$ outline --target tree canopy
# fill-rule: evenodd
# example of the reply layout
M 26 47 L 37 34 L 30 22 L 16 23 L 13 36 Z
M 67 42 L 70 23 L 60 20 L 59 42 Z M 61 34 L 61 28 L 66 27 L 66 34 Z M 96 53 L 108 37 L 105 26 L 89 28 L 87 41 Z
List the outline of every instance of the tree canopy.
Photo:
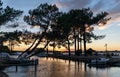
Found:
M 10 21 L 14 21 L 14 20 L 18 18 L 16 17 L 19 17 L 23 12 L 24 11 L 17 10 L 8 6 L 5 8 L 2 7 L 2 3 L 3 4 L 1 1 L 1 0 L 0 1 L 0 26 L 5 24 Z M 4 36 L 2 32 L 0 35 L 0 51 L 2 51 L 3 43 L 4 39 L 5 40 L 4 38 L 3 40 Z M 2 34 L 2 35 L 1 36 L 1 34 Z
M 0 26 L 10 21 L 12 21 L 23 13 L 22 11 L 18 10 L 15 9 L 8 6 L 5 8 L 2 7 L 2 3 L 3 4 L 1 1 L 1 0 L 0 1 Z
M 73 9 L 65 13 L 61 12 L 59 12 L 59 10 L 56 5 L 50 5 L 46 3 L 45 4 L 41 4 L 36 8 L 32 10 L 29 10 L 29 15 L 28 15 L 24 17 L 24 21 L 28 23 L 29 25 L 34 26 L 40 26 L 42 32 L 39 37 L 38 42 L 33 48 L 30 52 L 31 52 L 39 45 L 43 38 L 52 42 L 51 45 L 51 46 L 55 47 L 55 44 L 62 45 L 63 45 L 70 50 L 70 46 L 69 45 L 73 42 L 69 42 L 74 40 L 75 42 L 75 49 L 76 47 L 77 40 L 78 42 L 78 46 L 81 39 L 82 41 L 83 39 L 84 51 L 86 51 L 86 42 L 91 42 L 91 38 L 98 39 L 104 38 L 106 36 L 98 36 L 93 33 L 94 27 L 95 26 L 103 25 L 107 23 L 107 22 L 110 18 L 107 17 L 108 13 L 106 12 L 101 12 L 97 14 L 93 14 L 95 13 L 89 8 L 75 9 Z M 64 45 L 67 44 L 68 44 L 68 46 Z M 62 43 L 62 44 L 60 43 L 61 41 Z M 71 38 L 72 36 L 72 40 Z M 46 48 L 46 45 L 45 46 Z
M 92 38 L 95 39 L 100 39 L 106 37 L 104 36 L 98 36 L 93 33 L 94 27 L 94 26 L 105 25 L 110 18 L 107 17 L 108 13 L 106 12 L 101 12 L 97 14 L 96 14 L 89 8 L 76 9 L 72 9 L 69 11 L 64 13 L 59 11 L 58 7 L 55 5 L 51 5 L 46 3 L 44 4 L 40 4 L 37 8 L 30 10 L 29 9 L 28 15 L 24 16 L 24 21 L 31 26 L 39 26 L 40 28 L 40 33 L 36 34 L 32 34 L 28 32 L 25 32 L 21 34 L 21 38 L 22 36 L 23 38 L 22 42 L 24 42 L 27 44 L 28 44 L 27 42 L 33 42 L 29 48 L 24 51 L 28 54 L 34 53 L 33 52 L 42 41 L 43 39 L 47 40 L 47 42 L 45 46 L 42 48 L 44 48 L 50 43 L 51 46 L 55 47 L 55 45 L 59 47 L 62 46 L 63 46 L 69 50 L 69 54 L 70 52 L 70 45 L 73 45 L 73 41 L 75 46 L 75 52 L 77 47 L 78 49 L 76 50 L 82 50 L 82 48 L 80 48 L 79 47 L 79 41 L 81 46 L 82 47 L 82 41 L 84 46 L 84 51 L 86 51 L 86 42 L 91 42 Z M 0 1 L 0 25 L 2 25 L 10 21 L 14 21 L 16 18 L 22 14 L 22 11 L 13 9 L 8 6 L 5 8 L 2 7 L 2 3 L 1 0 Z M 12 33 L 10 34 L 9 34 L 12 38 Z M 15 38 L 19 37 L 20 36 L 15 36 Z M 34 40 L 35 41 L 30 41 L 32 40 Z M 27 39 L 30 38 L 29 40 Z M 26 57 L 25 55 L 24 57 Z

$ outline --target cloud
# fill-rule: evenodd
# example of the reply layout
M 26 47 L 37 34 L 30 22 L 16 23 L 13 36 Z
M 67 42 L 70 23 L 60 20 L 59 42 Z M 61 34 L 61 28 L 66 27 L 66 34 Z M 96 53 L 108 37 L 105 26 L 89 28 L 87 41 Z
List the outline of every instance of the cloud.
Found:
M 3 6 L 6 7 L 4 6 L 9 6 L 15 8 L 16 9 L 23 10 L 25 14 L 26 12 L 27 14 L 28 10 L 33 9 L 40 5 L 42 3 L 52 3 L 53 0 L 52 1 L 50 0 L 3 0 Z
M 117 25 L 120 26 L 120 23 Z
M 94 13 L 98 13 L 102 11 L 105 11 L 109 13 L 108 17 L 111 17 L 111 19 L 106 26 L 100 28 L 104 29 L 109 28 L 107 27 L 111 26 L 112 23 L 120 22 L 120 7 L 119 9 L 120 5 L 120 0 L 60 0 L 54 3 L 56 4 L 56 5 L 62 9 L 68 10 L 73 9 L 83 8 L 90 7 L 92 11 L 93 9 Z
M 60 10 L 65 11 L 69 11 L 71 9 L 85 8 L 87 7 L 92 8 L 90 9 L 94 11 L 94 13 L 98 13 L 102 11 L 105 11 L 109 13 L 109 16 L 107 17 L 111 17 L 111 19 L 108 23 L 107 26 L 110 26 L 108 25 L 114 22 L 114 23 L 116 22 L 120 22 L 120 7 L 119 9 L 120 5 L 120 0 L 47 0 L 43 1 L 39 0 L 28 0 L 24 1 L 20 0 L 15 1 L 17 0 L 3 0 L 3 4 L 5 5 L 9 5 L 16 8 L 16 9 L 20 9 L 24 11 L 24 14 L 28 14 L 27 13 L 29 9 L 37 8 L 35 7 L 42 3 L 46 3 L 47 1 L 47 3 L 56 4 Z
M 73 9 L 82 8 L 86 6 L 90 3 L 91 3 L 92 0 L 59 0 L 61 1 L 56 1 L 55 3 L 58 7 L 68 9 L 68 10 Z

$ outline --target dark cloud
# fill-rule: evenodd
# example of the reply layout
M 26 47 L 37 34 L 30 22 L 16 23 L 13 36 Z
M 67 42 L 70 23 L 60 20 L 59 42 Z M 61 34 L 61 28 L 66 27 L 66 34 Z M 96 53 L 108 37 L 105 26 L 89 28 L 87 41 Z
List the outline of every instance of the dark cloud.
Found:
M 103 5 L 104 7 L 104 2 L 101 0 L 99 0 L 96 2 L 97 3 L 92 6 L 94 7 L 91 7 L 93 11 L 99 11 L 100 10 Z M 92 0 L 93 2 L 94 4 L 94 1 Z
M 62 8 L 63 9 L 68 9 L 66 10 L 75 9 L 87 7 L 90 7 L 95 13 L 103 11 L 105 11 L 109 13 L 109 17 L 111 17 L 112 18 L 110 22 L 112 23 L 113 22 L 120 22 L 120 0 L 60 0 L 55 4 L 60 4 L 58 6 Z
M 120 4 L 120 0 L 119 0 L 119 2 L 116 3 L 116 7 L 115 5 L 112 9 L 108 10 L 111 11 L 109 12 L 113 14 L 116 13 L 120 13 Z
M 61 0 L 59 1 L 56 2 L 56 3 L 60 8 L 62 5 L 63 8 L 72 9 L 82 8 L 86 7 L 89 3 L 91 3 L 92 0 L 63 0 L 65 1 Z
M 80 8 L 89 7 L 94 11 L 103 11 L 101 10 L 106 11 L 108 11 L 112 13 L 113 12 L 119 12 L 120 10 L 119 6 L 120 8 L 120 0 L 60 0 L 55 3 L 60 5 L 57 5 L 64 8 L 62 9 L 68 8 L 66 9 L 71 9 Z
M 16 9 L 19 9 L 24 11 L 25 14 L 26 12 L 27 14 L 28 10 L 36 8 L 38 6 L 43 3 L 52 3 L 52 1 L 50 0 L 3 0 L 3 6 L 8 6 L 12 7 Z
M 25 1 L 21 0 L 3 0 L 3 4 L 6 5 L 12 6 L 13 7 L 17 9 L 23 10 L 25 15 L 26 13 L 27 15 L 28 10 L 31 9 L 36 8 L 39 4 L 43 3 L 47 3 L 46 2 L 51 4 L 55 4 L 61 9 L 59 10 L 67 11 L 71 9 L 85 8 L 87 7 L 88 9 L 88 7 L 92 9 L 95 13 L 102 11 L 104 11 L 108 12 L 110 17 L 112 17 L 111 21 L 112 19 L 112 21 L 115 20 L 117 21 L 113 21 L 115 22 L 118 21 L 116 22 L 120 22 L 120 0 L 23 0 Z

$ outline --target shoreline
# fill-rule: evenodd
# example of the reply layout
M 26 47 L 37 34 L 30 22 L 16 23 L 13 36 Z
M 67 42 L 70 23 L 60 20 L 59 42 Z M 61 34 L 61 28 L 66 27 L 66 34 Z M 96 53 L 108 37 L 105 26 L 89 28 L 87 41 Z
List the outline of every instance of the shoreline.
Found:
M 49 54 L 46 56 L 46 57 L 50 58 L 48 57 L 54 58 L 66 60 L 70 60 L 74 61 L 83 62 L 90 64 L 91 64 L 91 60 L 95 59 L 104 58 L 107 56 L 96 56 L 94 55 L 90 56 L 86 56 L 80 55 L 82 56 L 71 55 L 71 56 L 60 54 Z M 104 65 L 111 66 L 118 66 L 119 68 L 120 64 L 120 58 L 114 58 L 110 57 L 109 59 L 110 59 L 107 63 L 103 64 L 102 65 L 103 67 Z M 94 66 L 100 66 L 98 65 L 102 66 L 100 65 L 102 64 L 97 64 Z
M 47 54 L 46 58 L 47 57 L 50 57 L 55 58 L 67 60 L 78 61 L 85 62 L 89 62 L 93 59 L 97 59 L 101 57 L 97 56 L 86 56 L 80 55 L 82 56 L 71 55 L 71 56 L 60 54 Z

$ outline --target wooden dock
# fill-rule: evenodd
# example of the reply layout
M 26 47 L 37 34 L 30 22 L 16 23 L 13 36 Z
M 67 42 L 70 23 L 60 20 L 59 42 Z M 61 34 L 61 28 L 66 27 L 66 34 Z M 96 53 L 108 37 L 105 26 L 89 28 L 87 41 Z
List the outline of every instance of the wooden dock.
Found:
M 28 60 L 23 60 L 11 59 L 13 60 L 9 60 L 5 63 L 1 63 L 0 66 L 1 67 L 14 66 L 25 66 L 38 65 L 39 62 L 38 59 Z

